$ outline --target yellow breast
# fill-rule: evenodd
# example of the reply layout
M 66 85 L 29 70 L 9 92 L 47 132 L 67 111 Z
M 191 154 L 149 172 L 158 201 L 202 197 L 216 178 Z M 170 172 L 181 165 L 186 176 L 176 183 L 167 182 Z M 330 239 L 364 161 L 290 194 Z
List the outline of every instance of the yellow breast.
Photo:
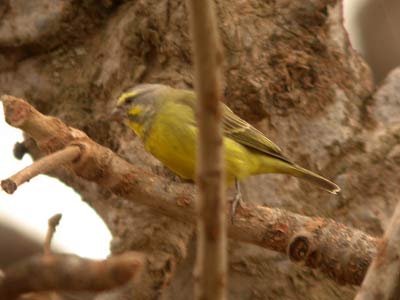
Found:
M 162 107 L 154 119 L 151 126 L 145 134 L 142 125 L 131 122 L 129 125 L 143 141 L 146 150 L 154 156 L 175 173 L 185 179 L 195 179 L 196 150 L 197 134 L 198 130 L 194 123 L 194 116 L 193 112 L 188 106 L 175 103 L 169 103 Z M 225 164 L 227 180 L 229 184 L 233 182 L 235 178 L 242 179 L 256 172 L 258 165 L 258 155 L 244 146 L 224 136 Z
M 194 179 L 195 175 L 196 147 L 195 146 L 197 135 L 197 130 L 188 119 L 190 112 L 185 106 L 179 105 L 166 105 L 156 116 L 144 143 L 146 150 L 152 154 L 166 166 L 184 179 Z

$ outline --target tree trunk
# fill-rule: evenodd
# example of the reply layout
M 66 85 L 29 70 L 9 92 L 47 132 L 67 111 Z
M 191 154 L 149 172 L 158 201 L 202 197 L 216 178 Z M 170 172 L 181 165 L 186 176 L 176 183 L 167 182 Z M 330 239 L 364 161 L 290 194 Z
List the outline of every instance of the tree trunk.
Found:
M 303 1 L 269 0 L 234 1 L 218 0 L 217 4 L 218 22 L 225 53 L 224 90 L 226 102 L 234 111 L 264 132 L 281 147 L 286 155 L 305 167 L 312 169 L 338 183 L 344 192 L 339 196 L 333 196 L 294 178 L 281 175 L 267 175 L 252 177 L 243 183 L 244 199 L 258 199 L 267 206 L 284 208 L 301 214 L 328 217 L 379 236 L 390 217 L 400 192 L 399 133 L 393 128 L 400 123 L 400 100 L 394 89 L 400 78 L 400 71 L 393 72 L 375 94 L 369 69 L 351 47 L 343 25 L 341 0 L 315 0 Z M 0 92 L 24 97 L 43 113 L 57 116 L 70 125 L 81 129 L 97 142 L 112 149 L 134 164 L 166 176 L 174 176 L 144 151 L 142 145 L 124 125 L 112 123 L 106 120 L 119 93 L 138 82 L 158 82 L 180 87 L 193 87 L 193 72 L 185 1 L 174 0 L 158 1 L 63 1 L 59 0 L 0 1 Z M 63 172 L 56 172 L 58 177 L 72 187 L 99 213 L 113 234 L 112 251 L 117 254 L 129 249 L 143 251 L 149 254 L 147 269 L 140 283 L 124 291 L 127 299 L 191 299 L 193 294 L 194 229 L 140 205 L 134 205 L 93 184 Z M 296 265 L 279 254 L 246 244 L 231 242 L 229 253 L 229 299 L 353 299 L 354 288 L 342 287 L 319 273 Z M 34 156 L 39 154 L 31 147 Z

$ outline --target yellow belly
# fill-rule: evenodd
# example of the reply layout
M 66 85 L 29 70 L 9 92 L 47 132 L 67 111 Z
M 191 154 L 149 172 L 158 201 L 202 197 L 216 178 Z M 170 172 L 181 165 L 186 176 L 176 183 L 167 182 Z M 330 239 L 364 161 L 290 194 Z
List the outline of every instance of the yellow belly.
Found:
M 185 179 L 195 179 L 196 152 L 197 128 L 184 119 L 186 115 L 180 117 L 175 114 L 172 118 L 170 114 L 164 114 L 155 120 L 149 133 L 144 141 L 146 150 L 154 156 L 175 173 Z M 230 138 L 224 137 L 225 163 L 227 182 L 228 184 L 233 182 L 235 178 L 242 179 L 252 174 L 255 174 L 259 168 L 259 154 L 234 141 Z

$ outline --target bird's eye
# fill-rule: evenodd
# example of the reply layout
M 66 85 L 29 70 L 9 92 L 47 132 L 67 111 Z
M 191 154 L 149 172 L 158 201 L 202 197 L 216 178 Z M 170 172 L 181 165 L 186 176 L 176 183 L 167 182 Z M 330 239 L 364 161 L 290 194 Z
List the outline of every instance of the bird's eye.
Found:
M 128 97 L 130 98 L 126 98 L 125 103 L 125 104 L 129 105 L 133 103 L 134 97 Z

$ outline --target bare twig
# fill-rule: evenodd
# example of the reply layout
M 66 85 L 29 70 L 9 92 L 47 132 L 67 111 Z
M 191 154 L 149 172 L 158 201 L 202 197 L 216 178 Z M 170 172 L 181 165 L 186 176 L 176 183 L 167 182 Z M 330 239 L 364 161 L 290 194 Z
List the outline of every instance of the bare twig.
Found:
M 399 202 L 392 217 L 378 248 L 378 252 L 370 266 L 355 300 L 373 300 L 377 299 L 384 300 L 400 299 L 400 284 L 399 280 L 400 268 L 400 202 Z
M 3 96 L 2 100 L 5 107 L 6 119 L 12 125 L 22 129 L 31 136 L 45 153 L 58 150 L 71 144 L 79 144 L 81 151 L 79 158 L 68 165 L 79 177 L 92 181 L 111 191 L 115 194 L 128 200 L 146 205 L 161 213 L 190 224 L 194 222 L 195 208 L 194 190 L 193 185 L 186 183 L 175 184 L 165 178 L 145 171 L 128 163 L 110 150 L 94 142 L 82 132 L 67 126 L 58 119 L 47 117 L 41 114 L 25 101 L 9 96 Z M 283 253 L 287 254 L 293 261 L 303 261 L 305 265 L 319 269 L 340 283 L 360 284 L 372 259 L 376 253 L 379 240 L 364 233 L 328 219 L 306 217 L 279 209 L 274 209 L 260 206 L 239 208 L 235 216 L 235 223 L 229 226 L 229 237 Z M 395 127 L 387 134 L 396 135 L 400 134 L 400 128 Z M 20 111 L 29 113 L 21 114 Z
M 195 69 L 195 85 L 198 101 L 197 107 L 198 113 L 197 122 L 199 129 L 197 157 L 197 176 L 196 181 L 199 191 L 197 233 L 197 254 L 195 270 L 195 299 L 226 299 L 227 255 L 225 181 L 223 154 L 223 142 L 221 122 L 222 118 L 220 83 L 220 70 L 222 62 L 222 55 L 217 32 L 213 1 L 207 0 L 200 1 L 194 0 L 188 0 L 188 4 L 193 42 Z
M 50 255 L 51 253 L 51 245 L 52 239 L 56 230 L 56 228 L 58 225 L 62 217 L 62 214 L 56 214 L 48 220 L 48 228 L 45 239 L 44 246 L 44 254 L 46 255 Z
M 51 171 L 58 167 L 71 162 L 78 158 L 80 154 L 80 150 L 78 146 L 70 146 L 63 149 L 42 158 L 37 161 L 33 164 L 27 167 L 15 174 L 9 178 L 1 181 L 1 186 L 4 191 L 10 194 L 14 193 L 17 188 L 22 184 L 28 181 L 37 175 L 46 173 Z
M 0 299 L 12 300 L 22 294 L 30 292 L 38 292 L 54 290 L 59 291 L 87 291 L 98 292 L 112 289 L 126 283 L 130 280 L 137 278 L 140 274 L 144 261 L 143 255 L 131 252 L 100 261 L 85 259 L 71 255 L 67 255 L 35 256 L 19 262 L 4 270 L 4 276 L 0 283 Z

